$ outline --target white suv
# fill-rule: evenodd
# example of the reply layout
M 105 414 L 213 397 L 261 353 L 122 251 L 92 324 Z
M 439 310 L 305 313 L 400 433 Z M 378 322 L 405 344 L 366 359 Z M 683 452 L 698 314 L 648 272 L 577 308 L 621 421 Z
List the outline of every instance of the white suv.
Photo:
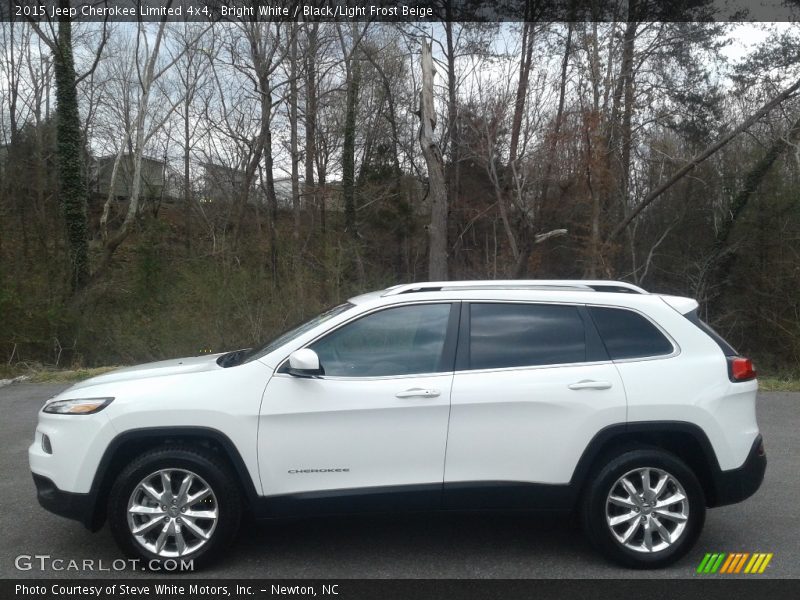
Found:
M 380 510 L 515 509 L 578 511 L 590 540 L 608 557 L 630 567 L 658 567 L 687 553 L 702 529 L 706 508 L 741 501 L 756 492 L 764 476 L 766 459 L 755 411 L 757 384 L 753 367 L 698 318 L 694 299 L 651 294 L 621 281 L 475 281 L 407 284 L 355 297 L 256 349 L 159 362 L 117 370 L 78 384 L 45 402 L 28 456 L 41 505 L 96 530 L 106 521 L 124 552 L 153 561 L 182 558 L 205 564 L 232 540 L 245 510 L 257 517 Z

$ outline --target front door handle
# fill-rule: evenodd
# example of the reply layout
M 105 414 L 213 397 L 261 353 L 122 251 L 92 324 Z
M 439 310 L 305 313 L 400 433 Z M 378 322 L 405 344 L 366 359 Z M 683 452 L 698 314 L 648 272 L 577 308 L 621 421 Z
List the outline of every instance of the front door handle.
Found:
M 398 392 L 396 395 L 397 398 L 409 398 L 416 397 L 431 398 L 440 396 L 441 394 L 440 390 L 433 389 L 413 388 L 404 391 Z
M 613 386 L 609 381 L 582 380 L 568 385 L 567 387 L 572 390 L 590 389 L 601 390 L 609 389 Z

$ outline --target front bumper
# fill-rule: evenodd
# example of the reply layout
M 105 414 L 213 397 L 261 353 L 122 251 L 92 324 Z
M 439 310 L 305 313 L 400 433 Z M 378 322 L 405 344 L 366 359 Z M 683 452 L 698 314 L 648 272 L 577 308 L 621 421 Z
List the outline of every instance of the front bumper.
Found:
M 762 437 L 759 433 L 754 441 L 750 451 L 743 465 L 735 469 L 717 472 L 715 479 L 715 497 L 712 506 L 721 506 L 735 503 L 745 500 L 754 494 L 762 484 L 766 470 L 767 460 Z
M 41 506 L 47 510 L 60 516 L 79 521 L 91 530 L 95 530 L 94 517 L 94 496 L 89 493 L 85 494 L 61 491 L 49 478 L 33 473 L 33 478 L 37 491 L 37 498 Z

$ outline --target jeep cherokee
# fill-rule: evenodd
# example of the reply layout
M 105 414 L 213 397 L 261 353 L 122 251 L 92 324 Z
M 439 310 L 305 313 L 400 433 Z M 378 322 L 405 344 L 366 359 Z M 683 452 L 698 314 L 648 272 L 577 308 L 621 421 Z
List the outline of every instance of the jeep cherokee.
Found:
M 759 489 L 767 461 L 756 421 L 756 376 L 753 366 L 698 317 L 696 300 L 650 293 L 629 283 L 609 281 L 469 281 L 407 284 L 361 295 L 316 317 L 259 348 L 126 367 L 77 384 L 44 403 L 28 457 L 41 506 L 98 530 L 106 519 L 123 552 L 154 562 L 179 557 L 206 564 L 231 542 L 245 511 L 259 518 L 309 514 L 399 510 L 518 509 L 576 511 L 591 542 L 609 558 L 629 567 L 659 567 L 675 561 L 690 549 L 703 527 L 706 508 L 742 501 Z

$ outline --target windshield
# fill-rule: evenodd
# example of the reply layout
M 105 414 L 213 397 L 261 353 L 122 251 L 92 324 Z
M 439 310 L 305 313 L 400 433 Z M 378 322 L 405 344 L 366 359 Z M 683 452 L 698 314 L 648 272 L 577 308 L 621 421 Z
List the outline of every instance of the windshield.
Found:
M 317 326 L 352 308 L 354 305 L 350 303 L 344 303 L 328 310 L 299 325 L 294 327 L 283 333 L 262 347 L 251 350 L 243 357 L 239 364 L 245 363 L 262 357 L 268 354 Z

